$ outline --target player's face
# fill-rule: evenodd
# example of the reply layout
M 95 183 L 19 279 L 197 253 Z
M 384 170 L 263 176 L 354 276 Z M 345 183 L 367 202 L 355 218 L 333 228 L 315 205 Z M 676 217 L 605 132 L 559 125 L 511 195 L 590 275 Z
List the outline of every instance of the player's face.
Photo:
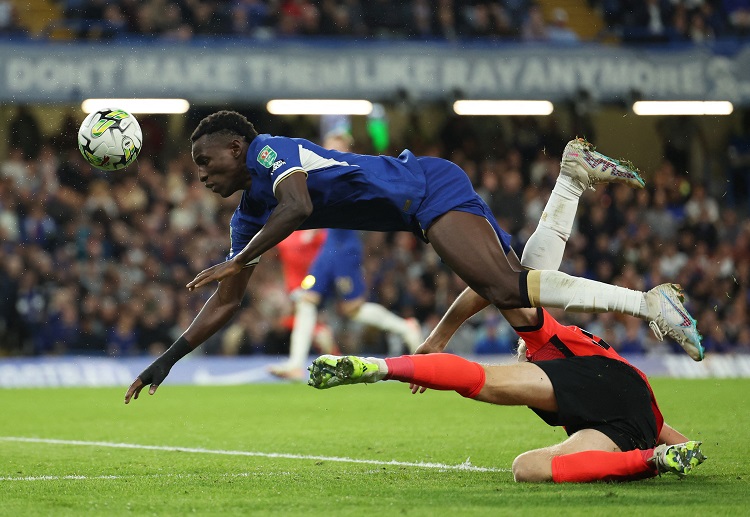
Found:
M 198 167 L 199 179 L 205 186 L 223 197 L 228 197 L 238 190 L 244 190 L 250 187 L 251 179 L 245 164 L 247 145 L 244 140 L 223 135 L 203 135 L 192 144 L 192 158 Z

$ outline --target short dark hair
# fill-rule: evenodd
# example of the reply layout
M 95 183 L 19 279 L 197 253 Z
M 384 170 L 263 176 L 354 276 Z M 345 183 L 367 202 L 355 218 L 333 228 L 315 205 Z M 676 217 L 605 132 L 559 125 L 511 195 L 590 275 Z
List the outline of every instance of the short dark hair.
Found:
M 214 113 L 204 118 L 198 125 L 191 136 L 191 142 L 194 142 L 204 135 L 219 133 L 243 137 L 246 142 L 250 143 L 258 134 L 253 125 L 246 117 L 239 113 L 234 111 L 223 110 Z

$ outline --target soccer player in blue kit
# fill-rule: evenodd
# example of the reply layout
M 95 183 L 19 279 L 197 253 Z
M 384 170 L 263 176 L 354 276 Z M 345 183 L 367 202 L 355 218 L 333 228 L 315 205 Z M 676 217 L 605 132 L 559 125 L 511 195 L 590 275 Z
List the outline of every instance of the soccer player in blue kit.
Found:
M 306 379 L 306 364 L 313 340 L 313 332 L 317 319 L 318 308 L 327 298 L 339 298 L 340 312 L 346 318 L 398 335 L 412 354 L 422 343 L 421 327 L 415 318 L 403 319 L 383 306 L 366 300 L 366 287 L 362 270 L 362 245 L 357 230 L 332 229 L 327 232 L 326 240 L 314 261 L 300 288 L 294 293 L 295 303 L 294 325 L 290 339 L 290 352 L 288 362 L 270 367 L 269 372 L 280 378 L 295 380 Z
M 411 231 L 431 245 L 446 264 L 468 284 L 467 289 L 502 310 L 529 307 L 551 307 L 582 312 L 619 312 L 648 320 L 657 337 L 669 336 L 680 344 L 694 360 L 703 360 L 703 348 L 696 324 L 682 304 L 680 289 L 672 284 L 662 284 L 645 293 L 569 275 L 555 270 L 524 271 L 510 245 L 510 236 L 499 227 L 488 206 L 478 197 L 464 171 L 452 162 L 434 157 L 416 157 L 407 149 L 398 157 L 364 155 L 328 150 L 304 139 L 258 134 L 253 125 L 238 112 L 220 111 L 203 119 L 191 136 L 193 159 L 198 168 L 199 179 L 208 188 L 225 198 L 240 190 L 244 193 L 230 223 L 231 248 L 226 261 L 202 271 L 187 286 L 190 290 L 217 282 L 219 286 L 182 336 L 136 378 L 126 392 L 125 403 L 137 397 L 146 384 L 153 395 L 176 362 L 224 326 L 236 312 L 259 257 L 297 229 L 336 228 L 376 231 Z M 574 212 L 580 193 L 597 182 L 619 181 L 641 188 L 644 183 L 634 168 L 599 154 L 584 140 L 573 140 L 565 147 L 559 180 L 552 195 L 575 198 Z M 555 233 L 556 228 L 540 224 L 539 230 Z

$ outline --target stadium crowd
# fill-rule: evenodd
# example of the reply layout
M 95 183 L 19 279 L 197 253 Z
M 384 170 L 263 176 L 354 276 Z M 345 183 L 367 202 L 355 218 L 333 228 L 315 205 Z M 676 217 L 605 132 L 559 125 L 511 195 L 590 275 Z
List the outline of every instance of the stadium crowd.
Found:
M 539 3 L 529 0 L 408 0 L 224 0 L 213 2 L 202 0 L 120 0 L 113 2 L 102 0 L 62 0 L 64 19 L 54 23 L 72 30 L 77 37 L 88 39 L 115 39 L 127 37 L 141 37 L 183 41 L 201 37 L 244 37 L 262 39 L 301 37 L 336 37 L 382 39 L 463 40 L 469 39 L 574 42 L 580 38 L 569 26 L 569 17 L 577 15 L 559 7 L 545 14 Z M 750 4 L 745 0 L 589 0 L 588 6 L 607 26 L 596 37 L 605 38 L 617 37 L 627 43 L 684 42 L 703 44 L 719 38 L 746 37 L 750 30 Z M 12 3 L 0 2 L 9 6 L 0 10 L 0 32 L 5 18 L 9 34 L 12 27 Z
M 54 135 L 43 135 L 32 111 L 19 107 L 10 127 L 10 151 L 0 162 L 0 356 L 73 353 L 120 356 L 160 352 L 182 333 L 213 289 L 190 292 L 183 287 L 199 271 L 224 259 L 229 243 L 227 224 L 238 198 L 221 199 L 200 185 L 186 143 L 158 156 L 153 150 L 170 148 L 163 118 L 141 117 L 147 145 L 135 165 L 120 173 L 102 173 L 87 165 L 73 142 L 79 120 L 72 114 Z M 673 147 L 663 146 L 666 158 L 657 170 L 647 171 L 647 189 L 638 192 L 621 186 L 600 187 L 582 197 L 576 229 L 569 242 L 562 269 L 566 272 L 640 290 L 671 280 L 682 284 L 690 297 L 689 309 L 697 318 L 708 353 L 725 352 L 750 353 L 750 327 L 747 307 L 750 296 L 750 232 L 747 179 L 750 175 L 750 129 L 728 141 L 727 178 L 731 185 L 698 182 L 685 173 L 684 156 Z M 417 154 L 444 156 L 462 166 L 503 227 L 512 233 L 518 254 L 533 231 L 559 171 L 560 156 L 568 136 L 534 118 L 514 118 L 513 131 L 503 135 L 477 130 L 465 117 L 448 118 L 438 138 L 426 139 L 416 130 L 391 145 L 392 154 L 407 146 Z M 364 269 L 371 299 L 402 316 L 416 317 L 428 332 L 464 286 L 445 266 L 431 249 L 407 233 L 364 233 Z M 240 314 L 227 328 L 202 347 L 208 353 L 286 353 L 289 329 L 282 323 L 292 310 L 274 250 L 261 259 Z M 562 321 L 584 325 L 625 352 L 659 353 L 678 349 L 677 345 L 655 341 L 645 323 L 631 316 L 558 314 Z M 452 349 L 459 353 L 503 353 L 515 348 L 514 333 L 494 310 L 488 309 L 473 319 L 456 337 Z M 335 329 L 339 346 L 343 351 L 384 353 L 389 345 L 381 333 L 343 321 L 332 306 L 320 315 Z M 316 128 L 295 122 L 295 135 L 316 139 Z M 261 130 L 279 134 L 293 134 L 278 124 Z M 356 144 L 360 153 L 373 151 L 364 139 Z

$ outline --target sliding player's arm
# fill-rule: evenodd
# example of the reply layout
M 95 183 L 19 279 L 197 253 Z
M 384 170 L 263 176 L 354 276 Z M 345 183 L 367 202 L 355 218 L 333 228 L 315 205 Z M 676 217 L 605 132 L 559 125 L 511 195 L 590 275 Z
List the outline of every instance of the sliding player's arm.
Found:
M 670 445 L 684 443 L 688 441 L 687 437 L 675 429 L 668 425 L 665 422 L 657 440 L 657 444 L 663 444 Z
M 416 353 L 420 354 L 442 352 L 446 347 L 450 339 L 465 321 L 491 304 L 471 289 L 467 287 L 457 298 L 449 308 L 423 344 L 417 349 Z M 500 311 L 513 327 L 525 327 L 535 325 L 538 321 L 538 313 L 536 308 L 523 308 L 519 309 L 507 310 Z

